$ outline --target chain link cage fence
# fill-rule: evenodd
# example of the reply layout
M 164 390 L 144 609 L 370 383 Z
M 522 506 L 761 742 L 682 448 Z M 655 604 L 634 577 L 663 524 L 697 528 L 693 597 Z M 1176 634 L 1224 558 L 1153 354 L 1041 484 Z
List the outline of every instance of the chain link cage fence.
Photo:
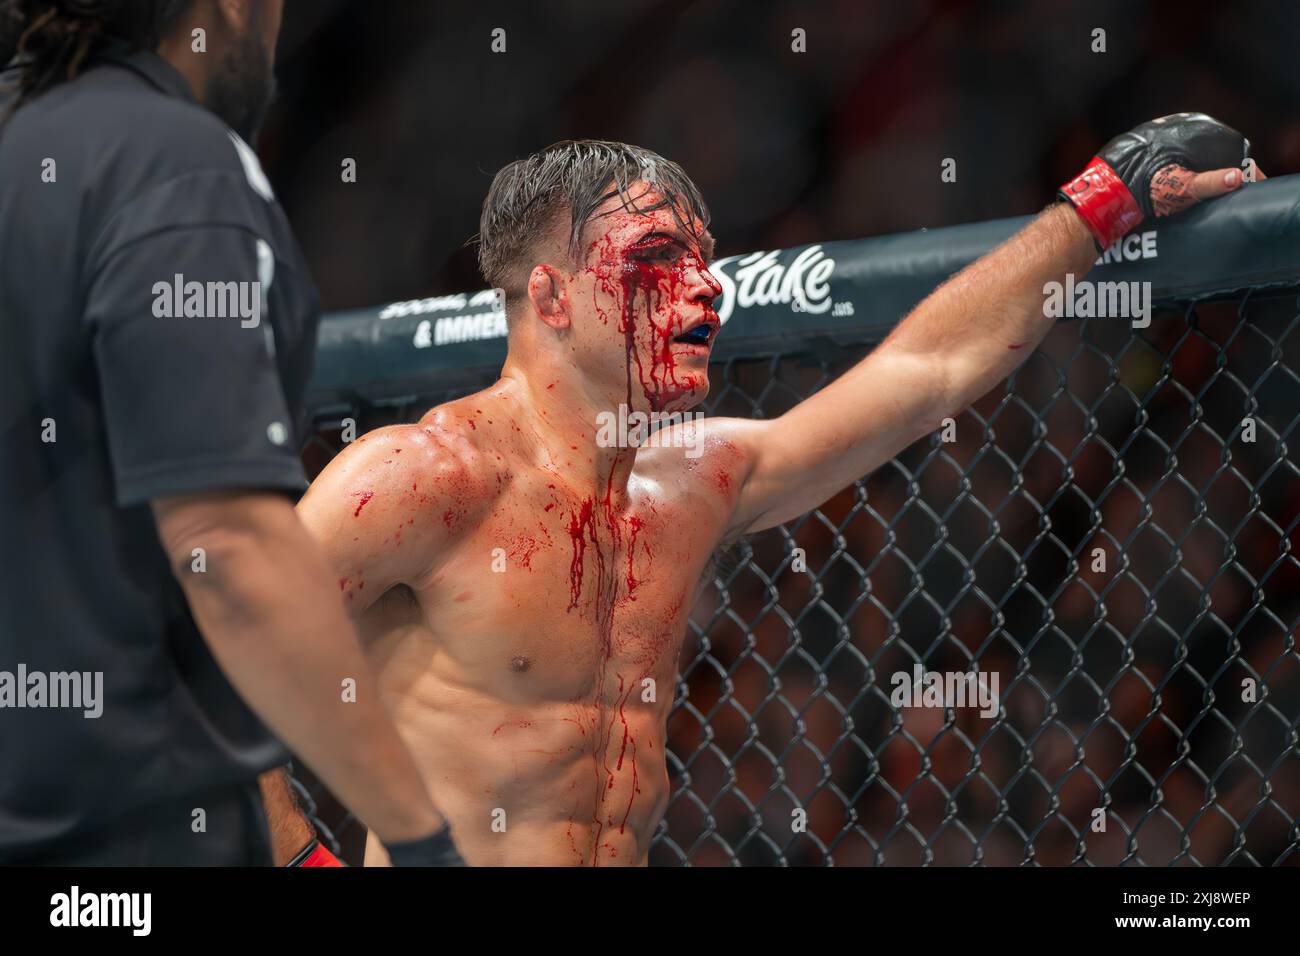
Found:
M 1300 660 L 1294 643 L 1300 609 L 1300 565 L 1291 542 L 1300 512 L 1300 469 L 1289 443 L 1300 414 L 1300 300 L 1294 290 L 1249 291 L 1216 301 L 1166 303 L 1144 330 L 1114 319 L 1063 320 L 1012 377 L 940 431 L 796 521 L 744 540 L 721 559 L 690 619 L 669 731 L 672 796 L 649 856 L 654 865 L 1300 865 Z M 715 363 L 708 414 L 773 418 L 825 385 L 870 349 L 862 345 Z M 417 419 L 428 407 L 491 382 L 493 369 L 462 388 L 319 408 L 304 457 L 313 475 L 339 450 L 340 421 L 354 417 L 358 431 Z M 912 674 L 922 670 L 997 675 L 1001 709 L 894 707 L 894 674 Z M 326 843 L 350 863 L 360 862 L 365 831 L 303 770 L 297 786 Z

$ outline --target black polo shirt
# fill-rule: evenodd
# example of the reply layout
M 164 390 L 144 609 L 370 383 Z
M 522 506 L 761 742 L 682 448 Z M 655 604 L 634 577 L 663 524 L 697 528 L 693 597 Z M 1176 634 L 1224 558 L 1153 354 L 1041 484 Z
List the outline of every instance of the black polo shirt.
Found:
M 114 818 L 253 778 L 288 755 L 232 690 L 205 647 L 163 553 L 148 503 L 159 496 L 204 490 L 257 488 L 299 493 L 304 487 L 296 428 L 314 348 L 319 303 L 295 240 L 252 151 L 196 100 L 178 72 L 152 53 L 111 56 L 26 104 L 0 125 L 0 862 L 76 841 L 80 833 L 111 829 Z M 102 699 L 93 701 L 96 674 L 102 675 Z

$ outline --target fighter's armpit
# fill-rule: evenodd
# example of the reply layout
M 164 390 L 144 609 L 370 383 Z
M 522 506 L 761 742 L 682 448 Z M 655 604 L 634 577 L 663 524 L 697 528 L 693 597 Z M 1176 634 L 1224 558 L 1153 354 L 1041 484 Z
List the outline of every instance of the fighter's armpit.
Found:
M 414 585 L 426 579 L 448 555 L 462 530 L 473 526 L 490 505 L 496 491 L 495 470 L 470 440 L 451 429 L 427 424 L 390 426 L 369 433 L 342 451 L 315 480 L 297 507 L 300 517 L 322 547 L 336 575 L 339 590 L 350 612 L 357 616 L 396 584 Z

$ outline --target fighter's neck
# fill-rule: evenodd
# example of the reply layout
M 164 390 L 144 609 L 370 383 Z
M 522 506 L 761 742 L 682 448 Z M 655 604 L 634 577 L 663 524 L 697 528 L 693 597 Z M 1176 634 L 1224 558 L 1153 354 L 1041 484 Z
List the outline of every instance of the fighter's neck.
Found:
M 560 372 L 527 367 L 508 358 L 501 374 L 501 382 L 511 395 L 512 403 L 526 420 L 516 422 L 525 433 L 532 433 L 563 476 L 581 493 L 616 502 L 624 500 L 636 457 L 636 450 L 622 442 L 622 431 L 618 427 L 618 403 L 595 393 L 585 381 Z

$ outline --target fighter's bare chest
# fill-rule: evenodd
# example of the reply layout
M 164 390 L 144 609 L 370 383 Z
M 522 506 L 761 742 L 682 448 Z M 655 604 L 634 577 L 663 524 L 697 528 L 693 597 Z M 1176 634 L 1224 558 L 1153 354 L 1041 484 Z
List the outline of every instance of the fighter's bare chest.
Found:
M 512 669 L 529 670 L 548 662 L 569 672 L 591 673 L 614 665 L 631 679 L 660 671 L 674 663 L 700 578 L 720 534 L 720 520 L 690 494 L 669 496 L 634 495 L 619 509 L 602 499 L 576 497 L 557 487 L 544 487 L 516 497 L 469 531 L 439 579 L 439 590 L 451 597 L 451 614 L 493 620 L 493 654 Z

